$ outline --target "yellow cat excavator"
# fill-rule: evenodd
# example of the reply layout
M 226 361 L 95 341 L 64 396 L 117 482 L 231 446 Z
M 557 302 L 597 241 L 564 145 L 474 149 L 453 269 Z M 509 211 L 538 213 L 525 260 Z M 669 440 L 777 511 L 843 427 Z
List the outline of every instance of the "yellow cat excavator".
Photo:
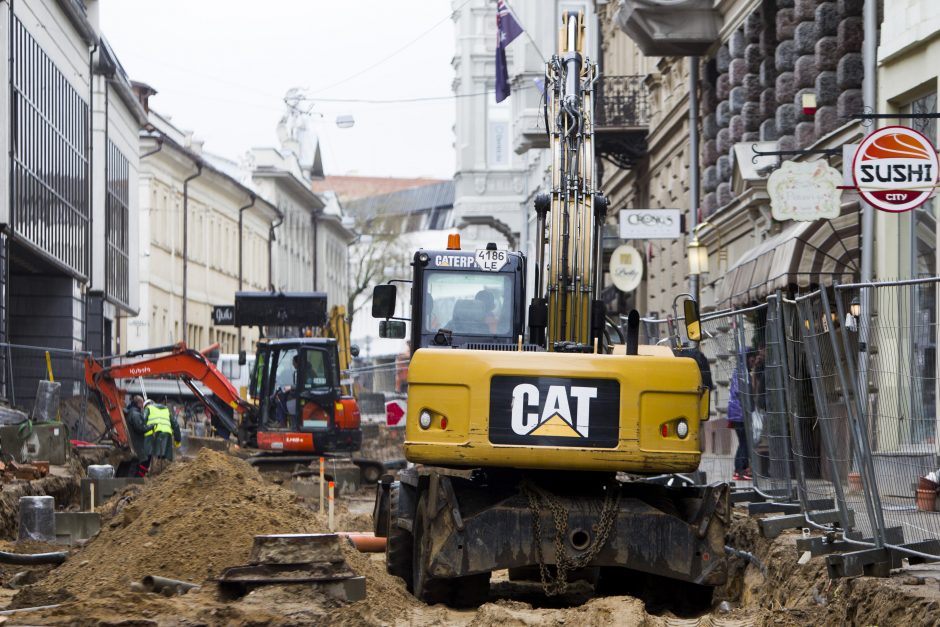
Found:
M 607 200 L 597 191 L 594 170 L 592 97 L 598 69 L 583 56 L 584 17 L 569 12 L 562 17 L 559 51 L 546 66 L 547 113 L 553 159 L 551 193 L 535 199 L 538 239 L 533 300 L 525 308 L 525 256 L 489 245 L 480 250 L 461 250 L 458 236 L 450 235 L 447 250 L 419 250 L 414 254 L 410 317 L 397 317 L 396 284 L 378 285 L 373 293 L 373 316 L 380 319 L 380 336 L 403 338 L 410 322 L 413 357 L 409 366 L 405 455 L 415 466 L 381 482 L 375 506 L 376 535 L 387 536 L 386 567 L 423 601 L 475 606 L 487 598 L 491 571 L 509 569 L 510 577 L 535 577 L 550 596 L 564 592 L 571 577 L 588 577 L 599 591 L 629 591 L 631 586 L 658 581 L 681 601 L 710 601 L 712 588 L 725 582 L 724 536 L 730 513 L 728 484 L 697 485 L 687 474 L 697 470 L 701 454 L 701 424 L 708 416 L 711 381 L 707 364 L 693 345 L 699 338 L 697 306 L 689 297 L 684 303 L 687 344 L 675 339 L 671 346 L 638 346 L 639 315 L 632 311 L 623 337 L 608 323 L 599 293 L 602 276 L 601 230 L 606 218 Z

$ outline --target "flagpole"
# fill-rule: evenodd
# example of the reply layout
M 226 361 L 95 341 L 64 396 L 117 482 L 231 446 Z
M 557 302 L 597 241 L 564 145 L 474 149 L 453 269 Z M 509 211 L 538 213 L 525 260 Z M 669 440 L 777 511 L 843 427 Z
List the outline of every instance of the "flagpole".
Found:
M 533 37 L 529 34 L 529 30 L 524 26 L 518 16 L 518 15 L 508 2 L 508 0 L 504 0 L 504 4 L 522 28 L 523 32 L 541 58 L 543 63 L 547 63 L 547 59 L 540 49 Z

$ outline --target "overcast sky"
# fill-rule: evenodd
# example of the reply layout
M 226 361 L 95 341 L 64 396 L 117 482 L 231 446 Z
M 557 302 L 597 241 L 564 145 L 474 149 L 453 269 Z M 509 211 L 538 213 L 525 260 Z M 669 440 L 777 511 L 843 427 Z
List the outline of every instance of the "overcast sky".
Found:
M 283 96 L 290 87 L 305 87 L 324 117 L 312 117 L 308 125 L 320 135 L 324 166 L 328 174 L 450 178 L 454 171 L 453 128 L 455 113 L 454 99 L 415 103 L 379 104 L 331 102 L 327 99 L 395 99 L 450 96 L 453 77 L 454 31 L 449 0 L 423 2 L 396 0 L 101 0 L 101 27 L 132 80 L 147 82 L 158 91 L 150 106 L 205 140 L 205 150 L 235 159 L 250 147 L 276 145 L 276 125 L 284 111 Z M 352 129 L 337 129 L 335 116 L 351 112 L 357 121 Z

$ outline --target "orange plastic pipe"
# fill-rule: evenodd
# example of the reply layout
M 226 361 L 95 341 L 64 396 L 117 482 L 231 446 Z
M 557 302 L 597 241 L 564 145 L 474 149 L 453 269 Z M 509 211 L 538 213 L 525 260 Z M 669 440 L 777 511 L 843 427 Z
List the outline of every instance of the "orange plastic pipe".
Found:
M 361 552 L 372 553 L 384 552 L 386 548 L 386 538 L 380 537 L 375 537 L 373 533 L 361 532 L 338 532 L 338 535 L 348 538 L 355 548 Z

